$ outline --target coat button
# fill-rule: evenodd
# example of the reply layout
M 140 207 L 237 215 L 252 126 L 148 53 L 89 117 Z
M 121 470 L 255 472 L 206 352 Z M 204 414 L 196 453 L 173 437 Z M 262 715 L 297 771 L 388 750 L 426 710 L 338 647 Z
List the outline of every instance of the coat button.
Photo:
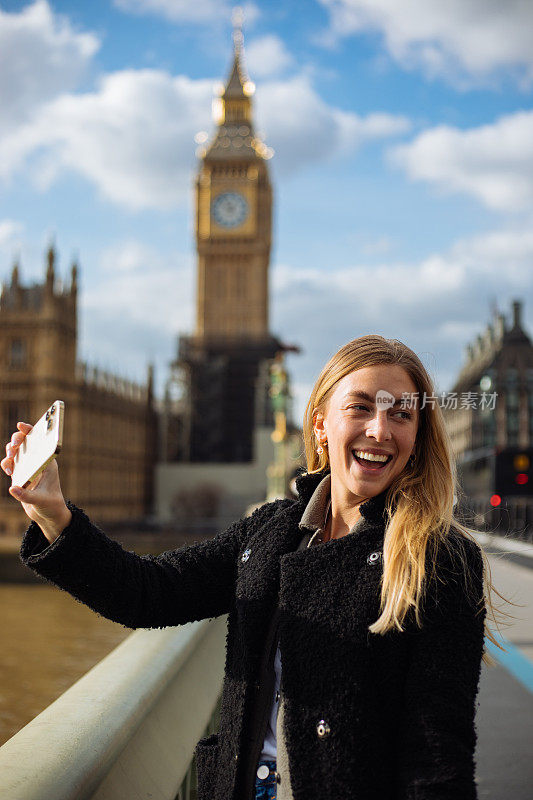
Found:
M 381 551 L 375 551 L 370 554 L 367 558 L 367 563 L 372 564 L 376 562 L 380 559 L 381 555 Z
M 320 720 L 317 726 L 317 733 L 319 738 L 323 738 L 327 737 L 330 733 L 330 727 L 328 723 L 324 720 Z
M 239 757 L 238 753 L 235 753 L 234 758 L 237 761 Z
M 277 783 L 281 783 L 281 776 L 279 772 L 276 772 L 275 775 L 276 781 Z
M 280 697 L 280 692 L 278 691 L 276 691 L 275 702 L 278 702 Z
M 251 553 L 251 549 L 246 549 L 242 555 L 241 560 L 242 562 L 246 562 L 249 558 Z

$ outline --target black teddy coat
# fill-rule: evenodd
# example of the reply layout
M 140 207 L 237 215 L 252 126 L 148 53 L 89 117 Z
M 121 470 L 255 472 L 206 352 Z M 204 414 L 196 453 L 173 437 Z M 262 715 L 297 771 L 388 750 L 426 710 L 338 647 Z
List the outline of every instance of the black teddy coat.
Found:
M 200 800 L 254 800 L 250 746 L 255 702 L 260 688 L 257 682 L 268 623 L 278 606 L 285 735 L 294 800 L 472 800 L 477 797 L 474 776 L 475 710 L 484 640 L 483 563 L 478 545 L 451 531 L 451 540 L 463 544 L 473 576 L 478 606 L 468 601 L 459 564 L 441 547 L 437 580 L 429 583 L 421 631 L 410 619 L 406 631 L 377 635 L 366 630 L 378 617 L 386 491 L 359 506 L 363 518 L 354 534 L 297 551 L 303 532 L 297 527 L 311 494 L 327 472 L 298 476 L 298 499 L 284 499 L 265 504 L 211 539 L 154 556 L 136 556 L 105 536 L 74 503 L 68 503 L 74 518 L 50 547 L 36 523 L 29 526 L 20 549 L 24 563 L 102 615 L 133 629 L 163 627 L 228 614 L 227 650 L 219 732 L 199 741 L 196 751 Z M 329 726 L 327 736 L 318 727 L 321 719 Z

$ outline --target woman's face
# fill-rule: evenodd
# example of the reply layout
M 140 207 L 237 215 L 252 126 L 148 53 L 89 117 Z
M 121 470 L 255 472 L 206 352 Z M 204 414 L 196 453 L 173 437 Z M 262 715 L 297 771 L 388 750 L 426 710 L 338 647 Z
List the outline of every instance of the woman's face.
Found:
M 410 407 L 401 407 L 402 393 L 416 393 L 417 389 L 409 374 L 400 366 L 387 364 L 357 369 L 339 381 L 330 397 L 324 414 L 316 411 L 314 430 L 319 442 L 327 442 L 333 489 L 341 493 L 349 504 L 375 496 L 385 490 L 405 467 L 414 450 L 418 424 L 418 410 L 413 402 Z M 364 456 L 381 456 L 380 460 L 365 459 Z

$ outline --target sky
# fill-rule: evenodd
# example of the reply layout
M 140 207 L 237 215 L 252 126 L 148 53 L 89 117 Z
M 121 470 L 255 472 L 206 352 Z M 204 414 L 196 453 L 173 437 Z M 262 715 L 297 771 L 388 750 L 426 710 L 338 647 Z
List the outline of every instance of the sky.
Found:
M 274 189 L 274 234 L 270 277 L 272 334 L 302 350 L 286 358 L 292 381 L 295 422 L 300 422 L 310 390 L 324 363 L 346 342 L 368 332 L 402 340 L 419 354 L 440 392 L 450 389 L 462 365 L 466 345 L 485 329 L 495 308 L 510 318 L 512 299 L 523 299 L 525 329 L 533 332 L 533 15 L 533 3 L 521 0 L 260 0 L 244 3 L 244 51 L 247 70 L 256 87 L 254 102 L 256 126 L 275 153 L 269 163 Z M 145 381 L 148 362 L 155 364 L 156 393 L 161 397 L 180 334 L 193 333 L 195 303 L 194 178 L 198 166 L 195 136 L 200 130 L 213 134 L 212 105 L 219 84 L 226 79 L 232 60 L 232 5 L 222 0 L 39 0 L 24 2 L 0 2 L 0 280 L 9 280 L 15 258 L 24 284 L 43 281 L 47 245 L 56 243 L 58 276 L 68 283 L 73 257 L 79 262 L 79 359 L 135 381 Z

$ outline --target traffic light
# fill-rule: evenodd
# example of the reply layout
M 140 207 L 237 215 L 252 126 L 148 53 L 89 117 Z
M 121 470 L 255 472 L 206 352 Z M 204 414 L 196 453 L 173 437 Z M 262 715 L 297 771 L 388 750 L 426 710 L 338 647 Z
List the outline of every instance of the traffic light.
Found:
M 504 497 L 509 496 L 533 496 L 533 448 L 527 448 L 509 447 L 496 453 L 494 494 Z

